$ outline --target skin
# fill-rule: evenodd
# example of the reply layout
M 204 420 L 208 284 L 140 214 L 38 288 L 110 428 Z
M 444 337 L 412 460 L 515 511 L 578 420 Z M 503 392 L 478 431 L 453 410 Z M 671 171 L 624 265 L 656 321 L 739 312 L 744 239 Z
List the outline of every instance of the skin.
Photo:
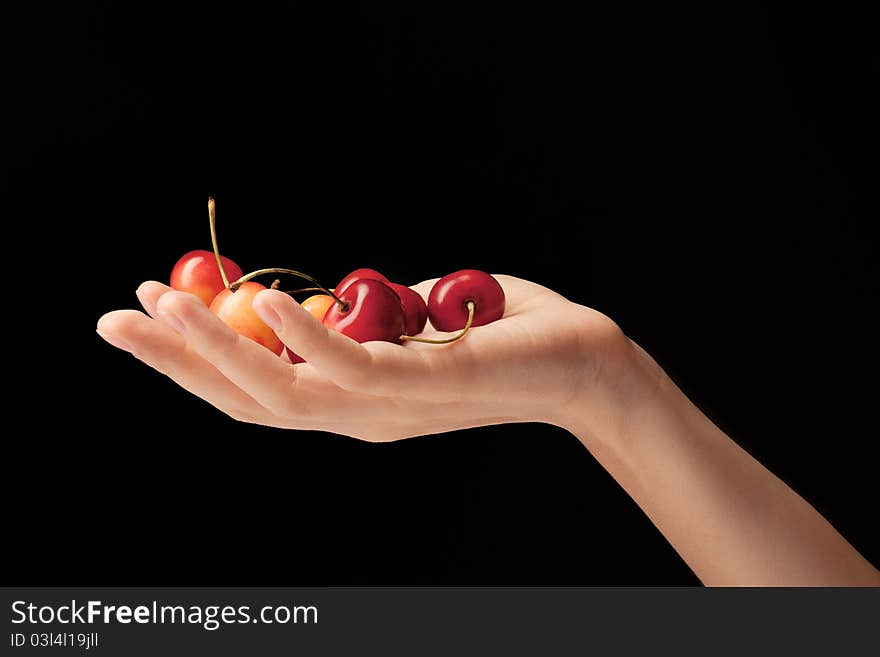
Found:
M 283 428 L 322 430 L 371 441 L 386 441 L 489 424 L 542 421 L 563 427 L 574 433 L 652 520 L 704 584 L 777 586 L 880 585 L 880 574 L 816 510 L 719 430 L 689 401 L 649 355 L 628 339 L 611 319 L 534 283 L 507 276 L 497 276 L 508 299 L 503 319 L 472 330 L 465 340 L 443 347 L 422 344 L 358 343 L 328 329 L 288 296 L 274 289 L 255 295 L 253 308 L 284 342 L 309 362 L 294 366 L 226 327 L 197 298 L 155 282 L 146 282 L 136 291 L 147 314 L 123 309 L 102 316 L 97 331 L 110 343 L 127 351 L 235 419 Z M 425 299 L 435 280 L 413 287 Z M 428 326 L 425 337 L 445 337 Z

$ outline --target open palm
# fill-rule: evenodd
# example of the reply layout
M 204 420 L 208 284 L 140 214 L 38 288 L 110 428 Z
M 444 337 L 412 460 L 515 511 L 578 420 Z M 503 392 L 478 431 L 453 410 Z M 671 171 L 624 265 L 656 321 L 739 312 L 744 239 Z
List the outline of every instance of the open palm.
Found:
M 557 410 L 566 404 L 573 391 L 588 386 L 622 335 L 612 321 L 599 313 L 573 303 L 542 286 L 510 276 L 497 276 L 508 300 L 504 318 L 472 330 L 463 341 L 441 346 L 410 342 L 403 345 L 379 342 L 361 344 L 325 327 L 287 295 L 274 289 L 259 293 L 253 307 L 265 318 L 275 318 L 280 339 L 308 362 L 294 365 L 231 330 L 196 297 L 155 282 L 145 282 L 136 292 L 149 316 L 134 310 L 113 311 L 100 318 L 97 331 L 109 342 L 127 351 L 236 420 L 286 428 L 323 430 L 373 441 L 384 441 L 481 425 L 523 421 L 552 421 Z M 435 281 L 429 279 L 413 287 L 425 299 Z M 427 326 L 426 337 L 444 337 Z

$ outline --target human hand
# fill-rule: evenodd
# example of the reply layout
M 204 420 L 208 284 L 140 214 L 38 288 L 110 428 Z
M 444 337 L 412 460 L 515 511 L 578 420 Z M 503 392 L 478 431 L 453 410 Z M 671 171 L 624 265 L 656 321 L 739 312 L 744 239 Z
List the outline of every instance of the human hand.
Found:
M 536 284 L 509 276 L 497 276 L 508 298 L 505 316 L 496 322 L 472 329 L 465 339 L 445 347 L 411 342 L 402 345 L 380 342 L 360 344 L 325 327 L 287 295 L 277 290 L 262 291 L 254 300 L 254 308 L 288 346 L 308 362 L 294 365 L 231 330 L 195 297 L 153 281 L 142 284 L 136 293 L 149 316 L 133 310 L 118 310 L 102 316 L 97 331 L 110 343 L 127 351 L 235 419 L 275 427 L 322 430 L 373 441 L 383 441 L 503 422 L 542 421 L 566 425 L 566 410 L 574 399 L 607 406 L 608 391 L 618 388 L 632 345 L 610 319 Z M 413 287 L 426 299 L 434 279 Z M 424 336 L 442 338 L 428 325 Z M 596 407 L 596 417 L 607 416 L 606 409 Z
M 110 343 L 124 349 L 237 420 L 285 428 L 325 430 L 375 442 L 503 422 L 546 421 L 571 429 L 629 494 L 706 584 L 878 585 L 880 574 L 814 509 L 719 430 L 683 395 L 648 355 L 627 339 L 610 319 L 533 283 L 508 276 L 497 276 L 509 301 L 503 319 L 472 329 L 465 339 L 445 346 L 378 342 L 360 344 L 322 325 L 289 296 L 276 290 L 263 290 L 254 299 L 254 309 L 306 363 L 294 365 L 228 328 L 197 298 L 155 282 L 143 283 L 137 294 L 150 317 L 133 310 L 114 311 L 100 318 L 97 331 Z M 424 298 L 435 281 L 426 281 L 414 287 Z

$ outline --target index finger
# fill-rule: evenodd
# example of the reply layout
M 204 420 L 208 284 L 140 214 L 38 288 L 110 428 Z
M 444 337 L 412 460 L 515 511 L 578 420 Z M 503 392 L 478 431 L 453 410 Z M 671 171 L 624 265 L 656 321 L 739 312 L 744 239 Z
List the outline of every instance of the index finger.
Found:
M 254 297 L 253 307 L 265 322 L 274 328 L 281 340 L 322 374 L 344 389 L 376 395 L 410 396 L 422 394 L 430 385 L 429 369 L 420 351 L 385 342 L 371 342 L 360 344 L 348 337 L 326 327 L 286 294 L 276 290 L 264 290 Z

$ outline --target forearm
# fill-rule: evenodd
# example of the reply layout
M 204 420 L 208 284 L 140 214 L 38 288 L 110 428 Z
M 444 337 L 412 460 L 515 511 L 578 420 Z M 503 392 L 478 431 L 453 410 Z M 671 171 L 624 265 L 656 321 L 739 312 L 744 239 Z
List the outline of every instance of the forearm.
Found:
M 634 347 L 644 381 L 630 386 L 625 402 L 597 398 L 595 393 L 580 406 L 572 406 L 568 426 L 636 502 L 706 585 L 880 585 L 880 575 L 813 507 L 737 445 L 698 410 L 644 352 Z M 605 411 L 596 420 L 595 408 L 598 404 L 620 404 L 617 411 Z M 645 399 L 639 402 L 631 387 L 641 385 Z

